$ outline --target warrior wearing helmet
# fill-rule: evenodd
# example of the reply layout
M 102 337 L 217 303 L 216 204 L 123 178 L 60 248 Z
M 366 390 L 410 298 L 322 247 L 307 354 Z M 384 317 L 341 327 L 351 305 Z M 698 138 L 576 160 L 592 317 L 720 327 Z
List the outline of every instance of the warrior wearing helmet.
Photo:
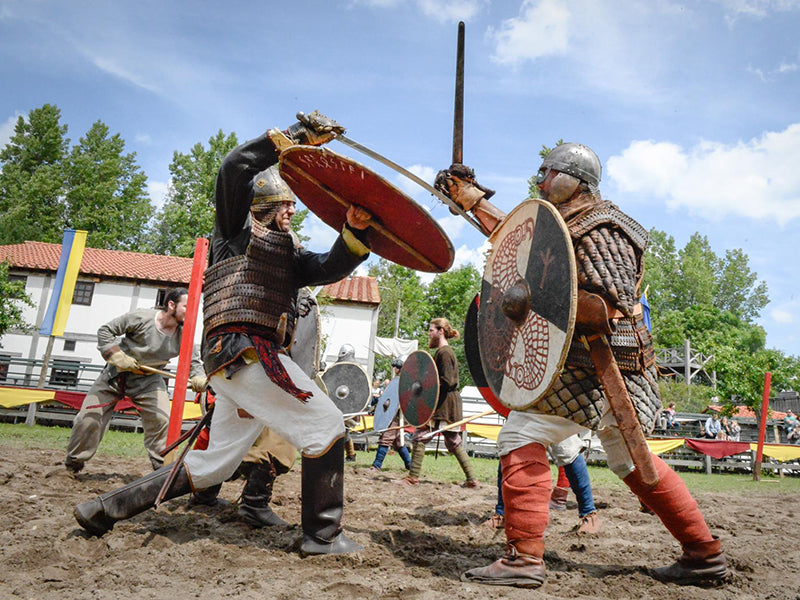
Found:
M 204 320 L 203 361 L 217 400 L 211 424 L 214 433 L 206 450 L 189 452 L 165 498 L 171 498 L 218 484 L 230 477 L 265 426 L 299 450 L 302 457 L 301 493 L 302 555 L 347 553 L 363 549 L 342 533 L 344 424 L 339 409 L 283 350 L 290 342 L 295 320 L 298 288 L 309 285 L 322 285 L 343 279 L 368 257 L 366 236 L 372 215 L 355 205 L 348 209 L 345 226 L 329 252 L 318 254 L 301 248 L 290 230 L 295 198 L 274 168 L 282 150 L 295 144 L 322 145 L 344 131 L 339 124 L 316 112 L 298 116 L 300 121 L 284 131 L 275 129 L 230 151 L 221 164 L 216 183 L 216 218 L 204 288 Z M 128 518 L 152 507 L 171 469 L 167 466 L 142 479 L 75 507 L 76 520 L 91 533 L 102 536 L 119 520 Z
M 697 505 L 682 480 L 657 456 L 651 455 L 659 479 L 654 487 L 647 484 L 632 458 L 609 403 L 588 346 L 598 339 L 609 345 L 644 432 L 650 432 L 661 407 L 652 339 L 643 321 L 638 300 L 647 236 L 645 229 L 611 203 L 603 200 L 597 187 L 601 177 L 601 164 L 595 153 L 583 144 L 567 143 L 554 148 L 543 161 L 535 181 L 545 200 L 553 204 L 566 222 L 573 244 L 577 266 L 578 294 L 575 333 L 562 372 L 543 399 L 528 410 L 512 410 L 498 440 L 503 476 L 502 490 L 506 506 L 505 525 L 508 553 L 490 566 L 468 570 L 461 579 L 494 585 L 509 585 L 533 588 L 543 585 L 545 574 L 543 537 L 547 524 L 551 481 L 546 448 L 588 428 L 597 430 L 611 468 L 650 510 L 654 511 L 682 546 L 683 554 L 675 564 L 652 571 L 659 580 L 689 583 L 723 579 L 727 573 L 727 563 L 718 538 L 711 533 Z M 478 186 L 471 168 L 455 164 L 437 176 L 437 186 L 466 210 L 471 210 L 488 233 L 495 229 L 505 215 L 487 201 L 485 190 Z

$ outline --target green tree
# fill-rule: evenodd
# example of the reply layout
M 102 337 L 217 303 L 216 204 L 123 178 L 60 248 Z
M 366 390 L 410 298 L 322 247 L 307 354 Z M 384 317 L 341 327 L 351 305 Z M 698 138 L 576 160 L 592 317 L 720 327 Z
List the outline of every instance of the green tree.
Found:
M 766 283 L 764 281 L 758 282 L 756 273 L 750 270 L 748 256 L 740 248 L 726 251 L 725 258 L 721 260 L 718 274 L 714 305 L 722 309 L 730 311 L 746 321 L 754 321 L 769 302 Z
M 147 177 L 136 163 L 136 153 L 124 153 L 125 143 L 119 134 L 109 135 L 109 128 L 98 119 L 72 149 L 64 164 L 66 189 L 66 226 L 88 231 L 87 246 L 119 250 L 143 250 L 141 234 L 154 213 L 146 189 Z
M 171 177 L 170 184 L 165 203 L 156 216 L 150 237 L 150 251 L 159 254 L 174 255 L 187 257 L 192 256 L 197 238 L 207 236 L 213 231 L 215 215 L 215 184 L 218 171 L 224 157 L 239 144 L 235 133 L 226 134 L 220 129 L 215 135 L 209 138 L 207 147 L 198 142 L 186 153 L 175 151 L 169 169 Z
M 395 337 L 395 326 L 399 307 L 399 325 L 397 331 L 399 337 L 407 339 L 419 339 L 423 331 L 427 331 L 426 312 L 424 288 L 417 272 L 411 269 L 392 263 L 382 257 L 377 263 L 372 265 L 369 270 L 369 275 L 377 279 L 381 296 L 381 308 L 378 320 L 377 334 L 382 337 Z
M 437 274 L 425 291 L 426 314 L 424 322 L 429 323 L 431 319 L 439 317 L 447 318 L 453 327 L 460 332 L 461 337 L 449 341 L 458 360 L 460 381 L 460 386 L 472 385 L 472 381 L 467 364 L 464 350 L 463 329 L 465 316 L 470 304 L 480 289 L 482 276 L 473 265 L 466 265 L 443 273 Z M 420 336 L 420 343 L 423 348 L 427 346 L 427 326 Z
M 24 321 L 22 317 L 23 305 L 34 306 L 30 298 L 25 292 L 25 287 L 23 281 L 9 281 L 9 266 L 7 262 L 0 263 L 0 339 L 8 331 L 12 329 L 18 329 L 25 330 L 30 328 L 30 325 Z
M 61 112 L 55 105 L 46 104 L 39 108 L 31 110 L 26 118 L 18 117 L 12 137 L 0 153 L 0 239 L 5 244 L 18 243 L 30 240 L 58 243 L 61 239 L 65 215 L 62 163 L 68 150 L 67 126 L 60 124 Z

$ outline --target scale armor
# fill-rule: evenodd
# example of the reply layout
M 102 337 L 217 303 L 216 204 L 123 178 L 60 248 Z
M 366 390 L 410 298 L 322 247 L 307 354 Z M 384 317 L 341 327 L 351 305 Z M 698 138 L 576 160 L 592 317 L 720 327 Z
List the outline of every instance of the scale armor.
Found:
M 579 288 L 601 295 L 609 304 L 625 316 L 615 319 L 616 328 L 609 338 L 610 345 L 637 412 L 640 423 L 646 435 L 652 431 L 661 408 L 652 338 L 640 314 L 635 314 L 638 298 L 637 293 L 643 270 L 642 257 L 648 241 L 647 230 L 610 202 L 601 203 L 570 218 L 567 224 L 574 243 Z M 604 395 L 587 348 L 579 337 L 575 336 L 572 341 L 563 371 L 549 392 L 535 407 L 538 412 L 562 416 L 588 428 L 597 429 L 603 408 Z
M 269 230 L 256 220 L 252 220 L 251 238 L 245 254 L 222 260 L 207 269 L 205 273 L 204 298 L 204 326 L 207 338 L 219 326 L 249 324 L 278 333 L 282 323 L 282 316 L 286 315 L 286 340 L 291 339 L 295 321 L 297 287 L 293 271 L 293 262 L 295 243 L 290 233 Z

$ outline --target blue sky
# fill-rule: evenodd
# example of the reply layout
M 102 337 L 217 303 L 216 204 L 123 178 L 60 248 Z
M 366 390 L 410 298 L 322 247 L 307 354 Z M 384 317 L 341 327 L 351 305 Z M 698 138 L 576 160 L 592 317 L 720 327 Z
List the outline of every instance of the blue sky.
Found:
M 749 256 L 751 267 L 768 285 L 771 300 L 759 321 L 768 331 L 767 345 L 800 356 L 800 285 L 796 280 L 800 215 L 800 0 L 742 0 L 691 2 L 663 0 L 363 0 L 187 2 L 183 0 L 123 2 L 57 2 L 0 0 L 0 146 L 5 144 L 18 117 L 45 103 L 57 104 L 74 143 L 98 118 L 122 136 L 147 174 L 154 204 L 163 202 L 173 151 L 185 152 L 221 130 L 247 140 L 274 126 L 289 126 L 298 110 L 319 110 L 347 126 L 349 135 L 429 180 L 450 162 L 457 21 L 466 21 L 466 65 L 464 162 L 475 168 L 481 182 L 497 190 L 496 203 L 507 212 L 527 195 L 527 180 L 539 166 L 538 149 L 559 139 L 586 143 L 598 153 L 605 169 L 600 191 L 647 227 L 667 231 L 681 248 L 695 231 L 706 235 L 718 256 L 739 247 Z M 423 191 L 335 141 L 330 147 L 370 165 L 431 210 L 457 248 L 456 264 L 482 263 L 483 237 Z M 335 234 L 317 220 L 308 224 L 313 249 L 322 249 Z

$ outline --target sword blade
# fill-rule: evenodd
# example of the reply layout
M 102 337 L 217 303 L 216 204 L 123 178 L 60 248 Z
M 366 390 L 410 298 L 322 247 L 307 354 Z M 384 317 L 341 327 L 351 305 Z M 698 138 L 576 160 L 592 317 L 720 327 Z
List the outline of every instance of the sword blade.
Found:
M 450 199 L 424 180 L 419 177 L 388 158 L 344 135 L 338 135 L 335 139 L 344 144 L 381 163 L 415 182 L 429 192 L 455 212 L 463 217 L 479 231 L 484 235 L 486 235 L 479 223 Z
M 452 163 L 457 164 L 463 164 L 463 131 L 464 109 L 464 55 L 465 33 L 465 25 L 462 20 L 458 25 L 457 55 L 456 68 L 453 139 L 453 144 Z

